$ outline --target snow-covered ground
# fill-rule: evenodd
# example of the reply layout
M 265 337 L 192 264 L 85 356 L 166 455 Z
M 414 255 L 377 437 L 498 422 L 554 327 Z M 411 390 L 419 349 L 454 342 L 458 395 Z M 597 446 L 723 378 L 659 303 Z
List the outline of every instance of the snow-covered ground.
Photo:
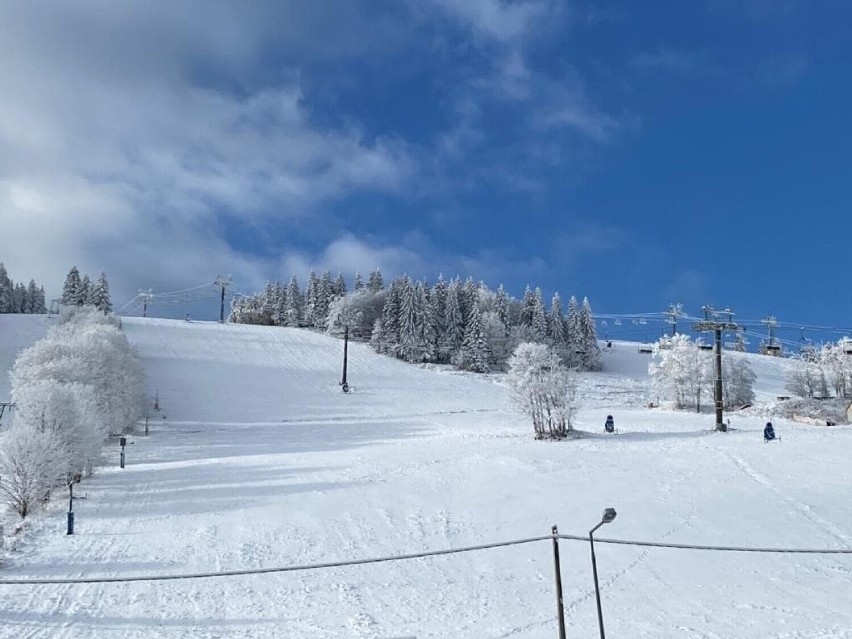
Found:
M 33 344 L 44 336 L 48 329 L 56 320 L 56 316 L 37 315 L 0 314 L 0 402 L 10 402 L 10 382 L 8 374 L 19 352 Z
M 607 506 L 615 506 L 619 517 L 598 536 L 690 543 L 801 547 L 852 547 L 852 427 L 821 428 L 776 420 L 781 443 L 763 444 L 760 417 L 733 415 L 730 434 L 708 434 L 714 416 L 647 409 L 647 358 L 630 343 L 614 343 L 604 373 L 583 376 L 578 427 L 590 436 L 563 443 L 535 442 L 529 424 L 509 406 L 500 379 L 408 365 L 377 355 L 364 345 L 351 344 L 349 378 L 356 392 L 345 396 L 339 388 L 342 342 L 306 331 L 159 320 L 125 320 L 127 335 L 143 356 L 152 397 L 158 392 L 162 411 L 152 413 L 150 437 L 132 437 L 126 470 L 117 469 L 118 447 L 108 453 L 107 466 L 80 487 L 75 536 L 65 536 L 64 503 L 42 516 L 0 574 L 0 579 L 176 573 L 263 567 L 405 553 L 547 534 L 554 522 L 566 533 L 585 534 Z M 0 637 L 365 637 L 539 638 L 557 636 L 551 545 L 541 543 L 434 558 L 305 572 L 151 583 L 0 587 Z M 600 545 L 597 553 L 607 631 L 614 638 L 852 638 L 852 556 L 730 554 Z M 560 545 L 569 637 L 596 637 L 597 623 L 587 544 L 565 541 Z M 783 391 L 779 363 L 755 356 L 759 392 L 769 400 Z M 621 433 L 606 438 L 600 432 L 605 415 L 612 412 Z

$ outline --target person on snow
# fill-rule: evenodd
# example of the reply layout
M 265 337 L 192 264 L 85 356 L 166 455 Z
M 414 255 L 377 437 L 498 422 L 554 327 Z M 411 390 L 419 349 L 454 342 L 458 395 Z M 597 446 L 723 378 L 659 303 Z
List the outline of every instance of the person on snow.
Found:
M 763 432 L 765 442 L 768 442 L 774 440 L 776 436 L 775 435 L 774 429 L 771 422 L 767 422 Z
M 608 415 L 605 422 L 605 433 L 612 433 L 615 431 L 614 420 L 612 415 Z

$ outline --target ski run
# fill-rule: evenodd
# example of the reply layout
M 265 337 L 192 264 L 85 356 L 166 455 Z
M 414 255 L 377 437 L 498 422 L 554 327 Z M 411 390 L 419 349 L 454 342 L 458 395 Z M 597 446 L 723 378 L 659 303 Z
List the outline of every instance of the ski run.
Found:
M 364 344 L 349 343 L 349 395 L 339 389 L 343 341 L 307 330 L 124 317 L 124 329 L 146 367 L 150 434 L 129 436 L 126 469 L 119 469 L 119 444 L 109 441 L 101 467 L 75 490 L 76 534 L 65 535 L 67 501 L 58 496 L 30 521 L 0 570 L 0 579 L 64 579 L 228 571 L 406 554 L 547 535 L 554 523 L 562 533 L 586 535 L 607 506 L 619 511 L 616 520 L 597 532 L 597 537 L 694 544 L 800 548 L 852 548 L 852 427 L 822 427 L 771 418 L 782 441 L 764 445 L 762 433 L 769 404 L 785 390 L 780 360 L 748 355 L 757 376 L 755 407 L 730 414 L 731 432 L 711 434 L 713 415 L 649 408 L 648 356 L 624 341 L 603 349 L 603 372 L 581 374 L 575 428 L 586 436 L 563 442 L 534 441 L 530 422 L 509 403 L 501 374 L 467 374 L 442 366 L 416 366 L 379 355 Z M 284 637 L 532 639 L 558 636 L 551 541 L 443 556 L 309 571 L 173 581 L 0 586 L 0 638 Z M 750 554 L 599 544 L 596 548 L 606 632 L 613 638 L 852 639 L 852 555 Z M 597 637 L 598 627 L 588 543 L 564 540 L 559 544 L 568 637 Z M 0 321 L 0 402 L 9 394 L 8 372 L 18 351 L 40 338 L 53 320 L 42 316 L 1 316 Z M 618 434 L 602 433 L 607 414 L 613 414 Z

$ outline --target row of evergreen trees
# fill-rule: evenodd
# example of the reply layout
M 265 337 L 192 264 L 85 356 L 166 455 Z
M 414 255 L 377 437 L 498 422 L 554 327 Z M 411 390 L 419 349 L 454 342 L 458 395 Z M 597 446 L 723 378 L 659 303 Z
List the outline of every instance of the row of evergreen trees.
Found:
M 0 313 L 13 313 L 42 314 L 47 312 L 44 288 L 31 279 L 27 286 L 21 282 L 15 283 L 9 277 L 4 264 L 0 261 Z
M 602 363 L 590 305 L 586 298 L 582 303 L 571 297 L 565 310 L 558 292 L 547 309 L 540 289 L 527 287 L 523 299 L 518 300 L 508 295 L 502 285 L 495 291 L 469 278 L 463 282 L 457 278 L 447 282 L 442 277 L 433 285 L 404 276 L 396 278 L 386 287 L 380 271 L 375 270 L 364 283 L 359 273 L 355 275 L 352 291 L 348 293 L 342 274 L 333 279 L 328 271 L 319 276 L 311 272 L 304 294 L 295 275 L 286 287 L 278 282 L 269 283 L 263 292 L 234 300 L 229 321 L 252 324 L 312 327 L 338 334 L 347 326 L 354 337 L 369 338 L 374 350 L 414 363 L 432 362 L 452 364 L 465 370 L 480 372 L 505 369 L 507 360 L 519 343 L 532 342 L 551 345 L 565 364 L 578 370 L 598 370 Z
M 94 307 L 106 314 L 112 311 L 112 305 L 110 299 L 109 285 L 105 273 L 102 272 L 97 281 L 92 283 L 88 275 L 82 277 L 77 267 L 73 265 L 65 279 L 60 303 L 66 306 L 80 306 L 89 305 Z

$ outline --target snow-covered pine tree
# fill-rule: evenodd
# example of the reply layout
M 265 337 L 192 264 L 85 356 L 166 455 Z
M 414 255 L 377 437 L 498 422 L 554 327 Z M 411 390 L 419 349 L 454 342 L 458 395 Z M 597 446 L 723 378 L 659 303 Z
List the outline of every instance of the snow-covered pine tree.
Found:
M 373 344 L 378 352 L 395 356 L 399 353 L 400 330 L 400 309 L 401 287 L 402 283 L 400 278 L 396 278 L 391 283 L 386 296 L 379 325 L 379 333 Z
M 589 371 L 599 371 L 602 367 L 601 354 L 597 339 L 596 327 L 588 298 L 584 298 L 580 314 L 580 330 L 582 341 L 583 358 L 582 365 L 583 369 Z
M 505 328 L 505 333 L 504 337 L 508 337 L 509 329 L 511 324 L 508 295 L 507 294 L 502 283 L 498 287 L 495 299 L 495 311 L 497 314 L 498 318 Z
M 427 361 L 430 345 L 425 343 L 422 322 L 424 318 L 424 310 L 420 305 L 423 299 L 417 292 L 417 288 L 408 276 L 403 276 L 400 286 L 399 317 L 399 344 L 398 355 L 404 360 L 415 363 Z
M 453 279 L 448 286 L 446 298 L 444 325 L 444 331 L 440 343 L 440 361 L 451 362 L 460 350 L 464 339 L 466 325 L 460 302 L 461 292 L 461 285 L 458 279 Z
M 364 286 L 362 278 L 360 271 L 356 271 L 353 282 L 353 291 L 357 291 L 361 290 Z
M 27 286 L 26 304 L 24 312 L 28 314 L 32 314 L 36 312 L 36 308 L 38 303 L 38 298 L 39 292 L 35 282 L 32 278 Z
M 14 313 L 24 313 L 27 305 L 27 288 L 21 283 L 16 283 L 13 290 L 13 299 Z
M 36 301 L 34 305 L 34 309 L 33 312 L 37 314 L 46 314 L 47 312 L 45 291 L 43 287 L 44 286 L 40 286 L 37 291 Z
M 541 289 L 537 287 L 534 292 L 533 297 L 533 302 L 531 321 L 531 326 L 535 340 L 540 343 L 546 343 L 548 334 L 547 318 L 545 308 L 542 297 L 542 293 Z
M 421 334 L 421 341 L 424 352 L 424 357 L 423 361 L 432 361 L 435 359 L 437 350 L 437 335 L 436 322 L 433 316 L 433 307 L 431 301 L 431 291 L 427 282 L 418 282 L 416 286 L 417 302 L 418 306 L 421 310 L 419 323 Z
M 459 368 L 475 372 L 484 373 L 489 371 L 490 349 L 479 308 L 479 303 L 475 299 L 468 314 L 468 320 L 462 345 L 455 362 Z
M 580 369 L 583 365 L 583 337 L 580 316 L 581 310 L 576 298 L 572 295 L 569 299 L 567 311 L 567 317 L 565 326 L 567 357 L 568 366 L 574 369 Z
M 92 285 L 87 273 L 82 279 L 74 297 L 74 304 L 77 306 L 85 306 L 89 301 L 90 290 Z
M 303 297 L 296 275 L 293 275 L 288 285 L 286 295 L 286 314 L 285 325 L 291 327 L 297 327 L 301 325 L 304 312 L 303 308 L 304 304 Z
M 274 325 L 275 321 L 275 317 L 279 305 L 280 297 L 280 284 L 276 281 L 268 281 L 263 294 L 261 302 L 261 315 L 259 323 L 262 325 Z
M 465 281 L 460 290 L 459 298 L 460 308 L 466 324 L 469 315 L 474 305 L 478 300 L 478 288 L 470 275 Z
M 77 298 L 81 283 L 80 273 L 77 267 L 73 266 L 67 275 L 63 287 L 63 291 L 59 302 L 64 305 L 77 305 Z
M 346 295 L 347 291 L 346 283 L 344 278 L 339 271 L 332 285 L 332 294 L 331 299 L 337 298 Z
M 3 262 L 0 262 L 0 313 L 11 313 L 13 304 L 13 286 Z
M 109 285 L 105 273 L 102 272 L 96 283 L 91 288 L 91 293 L 89 299 L 89 303 L 105 314 L 112 312 L 112 305 L 110 299 Z
M 557 292 L 552 296 L 550 317 L 548 322 L 549 340 L 554 350 L 560 357 L 563 361 L 567 358 L 566 341 L 566 332 L 565 321 L 562 308 L 561 296 Z
M 378 267 L 370 274 L 368 281 L 368 287 L 371 291 L 375 293 L 379 291 L 384 287 L 384 283 L 382 275 Z
M 329 307 L 333 296 L 333 288 L 334 284 L 330 271 L 326 270 L 321 275 L 317 288 L 317 300 L 314 325 L 319 328 L 326 329 L 327 325 Z
M 441 360 L 440 351 L 441 338 L 445 331 L 445 320 L 446 308 L 447 286 L 442 275 L 439 275 L 437 282 L 433 287 L 429 299 L 429 315 L 428 320 L 431 325 L 429 331 L 432 338 L 432 358 Z
M 519 325 L 524 326 L 531 327 L 533 323 L 533 317 L 535 309 L 535 296 L 529 285 L 527 285 L 522 301 L 519 317 Z
M 304 319 L 308 326 L 316 326 L 317 309 L 318 305 L 319 289 L 319 280 L 314 271 L 312 269 L 309 273 L 307 286 L 305 296 Z
M 277 303 L 273 311 L 272 319 L 275 326 L 282 326 L 286 325 L 287 315 L 287 300 L 286 289 L 282 282 L 277 282 Z

